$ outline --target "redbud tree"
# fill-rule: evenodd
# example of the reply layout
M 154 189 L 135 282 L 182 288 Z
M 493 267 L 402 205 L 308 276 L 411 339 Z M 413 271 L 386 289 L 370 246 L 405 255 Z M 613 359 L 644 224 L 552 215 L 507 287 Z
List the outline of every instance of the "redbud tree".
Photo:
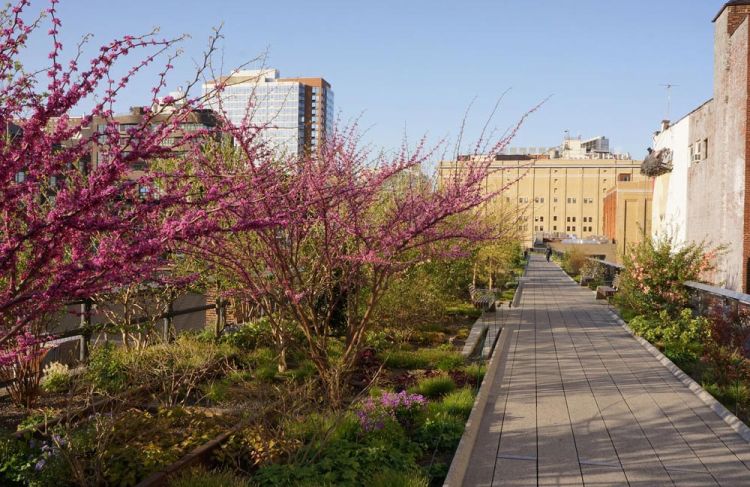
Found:
M 493 170 L 490 157 L 470 157 L 455 170 L 444 172 L 439 181 L 426 177 L 422 169 L 434 154 L 421 144 L 413 151 L 403 147 L 397 154 L 372 156 L 360 146 L 355 128 L 329 134 L 320 146 L 301 156 L 280 156 L 269 153 L 275 172 L 265 172 L 264 184 L 246 185 L 245 200 L 260 202 L 253 209 L 256 215 L 274 219 L 283 214 L 284 225 L 210 237 L 190 243 L 191 250 L 237 285 L 233 292 L 261 307 L 273 322 L 283 352 L 284 325 L 293 321 L 303 334 L 308 356 L 315 365 L 332 404 L 340 406 L 344 398 L 347 378 L 355 366 L 367 330 L 371 328 L 378 305 L 395 274 L 428 259 L 453 257 L 462 253 L 462 243 L 492 239 L 496 229 L 480 223 L 487 220 L 470 217 L 472 213 L 498 193 L 486 191 L 487 179 Z M 240 150 L 233 156 L 250 162 L 256 155 L 244 149 L 242 140 L 238 139 Z M 486 152 L 497 153 L 512 139 L 513 130 Z
M 202 100 L 185 95 L 180 99 L 156 97 L 164 88 L 181 38 L 161 39 L 156 31 L 142 36 L 124 36 L 101 46 L 92 59 L 84 63 L 85 41 L 65 61 L 59 35 L 61 23 L 56 12 L 57 0 L 51 0 L 45 12 L 32 12 L 28 0 L 20 0 L 0 13 L 0 255 L 0 348 L 12 347 L 18 333 L 37 330 L 41 321 L 70 302 L 153 276 L 165 263 L 165 256 L 179 241 L 230 228 L 220 228 L 212 214 L 232 206 L 244 206 L 234 195 L 241 194 L 231 173 L 208 168 L 190 175 L 200 181 L 200 187 L 184 185 L 183 163 L 172 164 L 168 173 L 151 169 L 151 162 L 181 153 L 184 159 L 201 160 L 203 142 L 214 135 L 209 128 L 175 136 L 180 126 L 202 107 Z M 139 122 L 120 128 L 113 112 L 115 100 L 132 79 L 156 63 L 161 65 Z M 30 38 L 36 34 L 50 42 L 47 68 L 29 73 L 21 63 Z M 254 225 L 246 219 L 233 222 L 246 230 Z M 216 39 L 212 40 L 204 59 L 209 59 Z M 131 170 L 135 164 L 144 169 L 136 173 Z M 95 161 L 89 156 L 98 153 Z

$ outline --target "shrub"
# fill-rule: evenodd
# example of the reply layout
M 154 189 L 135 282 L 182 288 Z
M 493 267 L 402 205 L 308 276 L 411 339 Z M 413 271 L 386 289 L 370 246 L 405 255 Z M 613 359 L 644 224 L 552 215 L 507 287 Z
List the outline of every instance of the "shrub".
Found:
M 169 486 L 174 487 L 248 487 L 250 486 L 248 479 L 243 478 L 228 470 L 221 470 L 209 471 L 204 468 L 195 468 L 175 479 L 171 480 Z
M 456 386 L 453 380 L 447 376 L 428 377 L 419 382 L 415 388 L 415 392 L 422 395 L 427 398 L 431 399 L 435 399 L 447 394 L 455 390 Z
M 463 418 L 464 420 L 468 418 L 473 407 L 475 397 L 472 391 L 467 388 L 462 388 L 464 389 L 457 390 L 446 395 L 440 403 L 431 403 L 431 409 L 437 412 L 441 412 Z
M 573 248 L 565 253 L 562 260 L 562 267 L 566 272 L 572 276 L 580 276 L 581 270 L 588 260 L 587 255 L 581 250 L 577 248 Z
M 439 412 L 428 417 L 416 433 L 416 440 L 422 444 L 427 451 L 437 450 L 442 451 L 451 451 L 456 448 L 463 434 L 465 426 L 465 421 L 460 418 L 443 412 Z
M 429 487 L 429 480 L 422 472 L 403 472 L 389 469 L 376 474 L 368 484 L 372 487 Z
M 708 319 L 701 317 L 694 317 L 690 309 L 682 309 L 675 318 L 671 318 L 665 309 L 655 317 L 639 316 L 631 320 L 629 324 L 633 331 L 650 342 L 662 344 L 667 355 L 678 360 L 695 360 L 702 354 L 705 338 L 708 328 Z
M 57 362 L 53 362 L 44 367 L 44 375 L 41 381 L 41 386 L 44 391 L 50 393 L 62 393 L 67 391 L 70 387 L 72 380 L 69 368 L 67 365 Z
M 482 311 L 478 309 L 471 304 L 466 303 L 456 304 L 457 305 L 446 306 L 445 311 L 448 316 L 457 317 L 465 317 L 474 319 L 478 318 L 482 315 Z
M 274 347 L 274 342 L 272 332 L 271 324 L 268 318 L 263 317 L 254 321 L 240 325 L 234 330 L 224 333 L 221 338 L 221 341 L 229 344 L 243 350 L 252 350 L 261 347 Z
M 714 260 L 720 249 L 707 249 L 705 245 L 693 243 L 678 246 L 671 237 L 646 238 L 624 255 L 624 270 L 620 273 L 618 294 L 614 297 L 618 305 L 632 309 L 636 314 L 647 316 L 656 316 L 662 311 L 667 311 L 670 316 L 675 316 L 689 304 L 689 293 L 683 284 L 687 281 L 700 281 L 702 276 L 714 269 Z
M 97 391 L 112 394 L 122 391 L 127 384 L 128 378 L 127 368 L 124 358 L 124 354 L 118 352 L 114 344 L 108 342 L 93 349 L 91 354 L 86 372 L 86 377 Z

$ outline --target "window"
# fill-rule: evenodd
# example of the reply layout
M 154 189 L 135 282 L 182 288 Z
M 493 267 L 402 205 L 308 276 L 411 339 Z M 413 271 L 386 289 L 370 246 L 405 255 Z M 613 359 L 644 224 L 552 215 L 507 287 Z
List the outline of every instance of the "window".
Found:
M 556 214 L 554 217 L 553 215 L 553 221 L 557 221 L 558 216 L 557 218 Z
M 618 181 L 624 182 L 631 181 L 631 174 L 623 173 L 622 173 L 618 175 Z
M 545 227 L 541 226 L 539 227 L 540 231 L 544 231 L 544 228 Z
M 571 227 L 569 226 L 567 226 L 567 231 L 570 232 L 571 231 Z
M 569 222 L 571 221 L 571 217 L 568 216 L 566 221 Z
M 557 231 L 557 226 L 553 226 L 553 231 Z
M 557 203 L 558 202 L 558 198 L 556 197 L 554 197 L 553 200 L 554 203 Z
M 542 216 L 540 216 L 539 219 L 540 222 L 543 222 L 544 221 L 544 217 Z
M 572 222 L 576 222 L 576 217 L 574 217 L 576 216 L 572 217 Z
M 576 230 L 576 226 L 573 226 L 572 229 L 573 232 L 577 231 Z

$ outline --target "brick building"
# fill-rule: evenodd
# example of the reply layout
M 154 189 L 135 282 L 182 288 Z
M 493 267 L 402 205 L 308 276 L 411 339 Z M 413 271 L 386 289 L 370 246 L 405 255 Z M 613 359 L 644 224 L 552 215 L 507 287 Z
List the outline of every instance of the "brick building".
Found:
M 715 25 L 713 97 L 674 124 L 664 121 L 660 130 L 655 134 L 653 145 L 663 164 L 644 167 L 644 171 L 655 178 L 652 234 L 672 234 L 678 241 L 697 242 L 705 241 L 715 245 L 725 245 L 726 251 L 720 258 L 718 271 L 710 278 L 716 284 L 740 291 L 750 291 L 750 195 L 745 188 L 750 186 L 749 149 L 750 79 L 748 69 L 750 54 L 750 0 L 737 0 L 726 3 L 713 20 Z

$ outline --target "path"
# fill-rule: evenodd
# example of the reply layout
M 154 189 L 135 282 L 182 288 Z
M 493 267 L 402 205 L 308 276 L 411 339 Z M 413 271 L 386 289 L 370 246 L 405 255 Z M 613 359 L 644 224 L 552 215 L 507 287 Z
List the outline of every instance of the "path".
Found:
M 750 446 L 616 322 L 604 304 L 596 302 L 590 290 L 576 285 L 555 264 L 547 263 L 542 256 L 532 255 L 518 311 L 507 323 L 510 333 L 499 351 L 502 358 L 472 453 L 464 486 L 518 486 L 522 485 L 587 486 L 624 485 L 653 486 L 750 486 Z

